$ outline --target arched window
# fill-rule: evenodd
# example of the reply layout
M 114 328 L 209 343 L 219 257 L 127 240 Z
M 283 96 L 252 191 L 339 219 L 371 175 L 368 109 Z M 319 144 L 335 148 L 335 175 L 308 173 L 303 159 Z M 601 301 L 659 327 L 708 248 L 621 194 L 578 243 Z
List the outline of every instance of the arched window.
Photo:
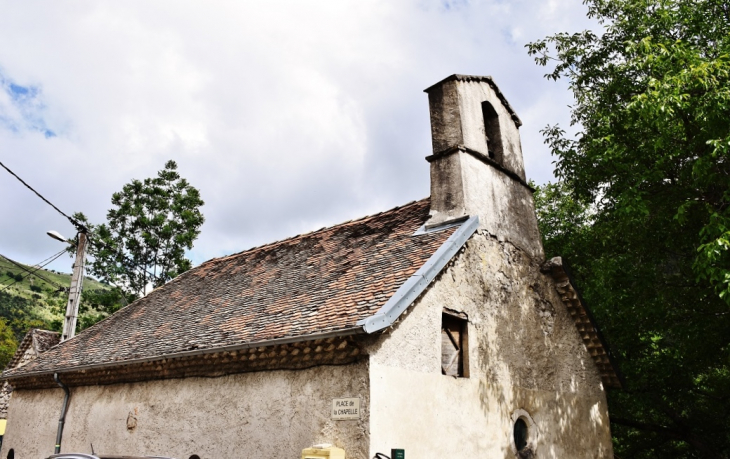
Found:
M 515 422 L 513 430 L 514 442 L 516 450 L 519 452 L 523 451 L 527 446 L 528 432 L 528 428 L 527 424 L 523 418 L 518 418 Z
M 512 415 L 513 426 L 511 438 L 511 449 L 517 458 L 534 458 L 535 450 L 538 436 L 537 427 L 529 413 L 522 409 L 517 409 Z
M 484 125 L 484 131 L 486 139 L 489 158 L 502 165 L 503 156 L 502 139 L 500 130 L 498 114 L 490 102 L 486 101 L 481 103 Z

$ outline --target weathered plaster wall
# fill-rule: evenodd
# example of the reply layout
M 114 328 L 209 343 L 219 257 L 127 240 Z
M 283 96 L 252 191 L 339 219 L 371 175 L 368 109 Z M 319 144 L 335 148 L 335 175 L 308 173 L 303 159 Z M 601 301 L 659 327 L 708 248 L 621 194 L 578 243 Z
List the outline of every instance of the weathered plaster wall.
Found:
M 461 127 L 463 138 L 463 145 L 487 155 L 488 151 L 484 128 L 484 121 L 481 107 L 482 101 L 489 101 L 497 113 L 500 127 L 501 139 L 491 139 L 500 143 L 503 151 L 502 165 L 518 175 L 524 180 L 525 176 L 519 131 L 511 116 L 494 91 L 489 85 L 482 82 L 470 81 L 454 81 L 459 89 L 458 105 L 461 116 Z
M 325 442 L 344 448 L 350 458 L 367 459 L 369 444 L 369 389 L 368 362 L 361 362 L 343 366 L 324 366 L 294 371 L 272 371 L 240 374 L 216 378 L 193 378 L 118 385 L 78 387 L 71 388 L 71 398 L 61 451 L 89 452 L 92 442 L 97 453 L 135 455 L 162 455 L 186 459 L 195 453 L 201 458 L 274 457 L 299 458 L 302 448 Z M 9 448 L 13 448 L 17 459 L 45 457 L 52 453 L 63 393 L 59 390 L 15 391 L 10 405 L 8 426 L 0 457 L 5 457 Z M 331 421 L 330 414 L 332 398 L 361 397 L 361 420 Z
M 396 447 L 405 448 L 409 457 L 437 457 L 457 454 L 464 457 L 515 458 L 512 448 L 512 414 L 519 409 L 527 410 L 536 424 L 535 458 L 612 458 L 612 451 L 605 395 L 596 369 L 548 276 L 540 273 L 538 264 L 518 248 L 480 230 L 470 240 L 462 251 L 384 339 L 375 341 L 371 344 L 371 444 L 370 455 Z M 444 307 L 468 313 L 470 378 L 455 378 L 442 375 L 440 366 L 441 314 Z
M 479 227 L 488 231 L 502 241 L 510 241 L 536 259 L 542 259 L 544 256 L 537 224 L 532 193 L 529 189 L 511 177 L 466 152 L 458 151 L 433 161 L 430 166 L 431 182 L 431 210 L 433 217 L 428 223 L 432 225 L 448 220 L 465 216 L 479 216 Z
M 3 382 L 2 386 L 0 389 L 0 419 L 7 419 L 7 411 L 10 399 L 12 395 L 12 387 L 7 382 Z
M 501 241 L 509 241 L 524 251 L 530 258 L 542 260 L 544 256 L 534 206 L 532 192 L 518 182 L 492 167 L 486 165 L 478 159 L 465 153 L 458 153 L 461 157 L 463 181 L 465 189 L 469 190 L 465 197 L 466 208 L 469 215 L 478 215 L 480 220 L 480 228 L 496 236 Z

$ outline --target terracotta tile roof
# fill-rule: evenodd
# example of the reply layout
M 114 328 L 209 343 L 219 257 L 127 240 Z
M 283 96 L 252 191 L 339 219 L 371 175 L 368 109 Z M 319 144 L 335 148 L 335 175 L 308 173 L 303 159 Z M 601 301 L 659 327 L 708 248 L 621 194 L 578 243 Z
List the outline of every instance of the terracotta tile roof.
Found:
M 24 365 L 34 358 L 38 355 L 46 351 L 60 342 L 60 334 L 56 332 L 38 329 L 30 329 L 24 337 L 6 368 L 13 368 Z
M 289 338 L 293 340 L 327 332 L 345 332 L 356 327 L 356 322 L 375 313 L 412 274 L 421 267 L 456 229 L 452 228 L 416 236 L 412 235 L 428 218 L 429 200 L 425 199 L 392 210 L 203 263 L 71 339 L 44 353 L 37 359 L 21 368 L 6 371 L 2 377 L 21 377 L 30 373 L 60 371 L 82 366 L 137 361 L 199 349 L 212 349 Z

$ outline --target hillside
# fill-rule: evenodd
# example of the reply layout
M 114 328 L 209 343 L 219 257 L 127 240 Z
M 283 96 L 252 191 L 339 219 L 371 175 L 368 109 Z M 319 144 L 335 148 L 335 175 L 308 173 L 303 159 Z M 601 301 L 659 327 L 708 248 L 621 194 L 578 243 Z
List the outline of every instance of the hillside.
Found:
M 31 327 L 60 331 L 68 295 L 67 291 L 71 278 L 71 274 L 36 268 L 26 265 L 16 264 L 0 255 L 0 318 L 5 320 L 4 326 L 9 327 L 15 340 L 19 341 Z M 111 290 L 109 286 L 87 276 L 83 283 L 84 296 L 97 296 Z M 82 297 L 81 313 L 86 312 L 86 317 L 80 316 L 79 320 L 82 327 L 87 326 L 100 318 L 98 313 L 84 304 Z
M 36 286 L 42 289 L 56 289 L 60 286 L 67 288 L 70 284 L 71 274 L 61 273 L 55 271 L 43 269 L 38 270 L 30 276 L 28 271 L 35 271 L 34 267 L 21 264 L 25 269 L 23 269 L 4 257 L 0 256 L 0 289 L 10 284 L 14 284 L 8 289 L 14 289 L 19 292 L 32 292 L 31 286 Z M 105 289 L 110 287 L 86 275 L 82 288 L 99 289 Z M 9 273 L 11 273 L 15 276 L 20 275 L 24 277 L 22 281 L 18 282 L 10 278 Z M 69 266 L 72 261 L 69 258 Z

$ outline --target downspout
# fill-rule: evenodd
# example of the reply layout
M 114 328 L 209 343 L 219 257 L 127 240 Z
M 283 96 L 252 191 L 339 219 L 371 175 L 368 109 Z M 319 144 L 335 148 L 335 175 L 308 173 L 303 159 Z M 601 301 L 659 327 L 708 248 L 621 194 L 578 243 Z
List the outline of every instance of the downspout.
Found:
M 59 378 L 58 373 L 54 373 L 54 379 L 59 386 L 63 389 L 65 394 L 58 426 L 54 454 L 60 454 L 61 443 L 65 420 L 68 405 L 69 397 L 69 390 L 67 386 L 61 382 Z

